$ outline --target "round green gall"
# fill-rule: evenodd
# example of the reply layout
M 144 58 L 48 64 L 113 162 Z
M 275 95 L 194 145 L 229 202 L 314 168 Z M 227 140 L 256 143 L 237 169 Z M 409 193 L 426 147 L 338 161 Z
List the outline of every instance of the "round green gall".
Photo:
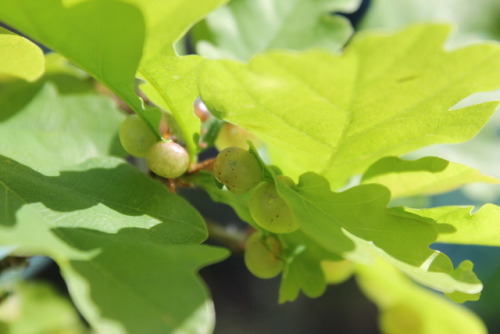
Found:
M 262 181 L 263 177 L 262 169 L 256 157 L 248 151 L 239 147 L 229 147 L 220 152 L 217 157 L 213 167 L 214 175 L 218 181 L 225 185 L 229 191 L 238 194 L 246 193 Z
M 259 226 L 268 231 L 275 233 L 289 233 L 298 229 L 299 225 L 295 217 L 291 211 L 288 205 L 277 192 L 275 185 L 271 182 L 266 182 L 259 185 L 254 192 L 249 202 L 249 210 L 252 217 Z
M 259 140 L 250 132 L 236 125 L 225 122 L 221 127 L 214 143 L 217 149 L 222 150 L 228 147 L 235 146 L 243 148 L 249 147 L 247 141 L 251 141 L 257 147 L 261 144 L 260 140 Z
M 247 267 L 252 274 L 260 278 L 266 279 L 275 277 L 283 270 L 284 264 L 280 257 L 282 250 L 280 242 L 277 238 L 272 236 L 264 237 L 261 232 L 256 232 L 248 238 L 245 246 L 244 261 Z
M 119 138 L 122 145 L 126 152 L 135 157 L 144 157 L 148 154 L 149 149 L 158 139 L 149 126 L 137 115 L 131 115 L 124 120 L 120 126 L 119 131 Z
M 187 169 L 189 165 L 189 156 L 184 147 L 172 141 L 160 141 L 150 147 L 150 148 L 146 157 L 149 168 L 157 175 L 167 178 L 176 178 L 183 174 Z

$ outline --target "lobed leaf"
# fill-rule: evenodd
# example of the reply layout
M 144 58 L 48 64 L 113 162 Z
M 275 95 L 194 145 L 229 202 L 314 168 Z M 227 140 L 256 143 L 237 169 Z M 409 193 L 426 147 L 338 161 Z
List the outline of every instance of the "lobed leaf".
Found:
M 180 137 L 186 145 L 192 160 L 195 160 L 198 149 L 198 138 L 200 130 L 200 120 L 194 115 L 193 104 L 199 93 L 197 87 L 197 74 L 202 58 L 194 56 L 178 57 L 174 46 L 194 23 L 216 7 L 228 0 L 199 0 L 187 2 L 179 0 L 161 2 L 154 0 L 126 0 L 139 7 L 145 18 L 146 34 L 144 53 L 139 70 L 139 76 L 146 80 L 140 87 L 154 103 L 173 115 L 178 127 Z
M 476 212 L 472 214 L 473 207 L 448 206 L 424 209 L 407 209 L 421 216 L 430 218 L 437 222 L 436 227 L 439 234 L 437 241 L 448 243 L 481 245 L 488 246 L 500 246 L 500 207 L 493 204 L 487 204 Z
M 0 144 L 0 154 L 8 154 L 14 158 L 0 157 L 0 202 L 4 204 L 0 216 L 0 245 L 13 247 L 13 255 L 47 255 L 56 260 L 68 284 L 71 295 L 83 315 L 97 331 L 107 333 L 124 333 L 137 332 L 160 333 L 177 331 L 207 333 L 212 332 L 214 319 L 212 303 L 204 286 L 195 272 L 200 268 L 223 258 L 227 254 L 222 250 L 199 245 L 207 236 L 206 226 L 196 210 L 181 198 L 168 192 L 162 185 L 121 160 L 108 157 L 115 141 L 116 133 L 122 117 L 107 99 L 94 95 L 59 95 L 51 83 L 38 90 L 30 102 L 18 109 L 2 108 L 0 133 L 11 141 Z M 10 99 L 30 97 L 32 90 L 13 91 L 20 95 L 10 95 Z
M 376 183 L 381 184 L 388 188 L 391 192 L 391 198 L 404 197 L 418 195 L 429 195 L 441 193 L 453 190 L 470 183 L 480 182 L 498 184 L 500 180 L 493 177 L 484 175 L 475 169 L 461 164 L 455 163 L 436 157 L 427 157 L 412 161 L 404 160 L 397 157 L 386 157 L 377 161 L 366 170 L 362 177 L 361 183 Z
M 417 25 L 391 35 L 384 35 L 380 33 L 360 34 L 354 38 L 341 55 L 318 50 L 296 53 L 282 51 L 270 52 L 256 56 L 247 65 L 231 61 L 208 61 L 204 63 L 199 84 L 201 95 L 208 107 L 218 117 L 234 123 L 253 132 L 267 144 L 273 163 L 279 165 L 286 174 L 295 178 L 309 170 L 324 175 L 334 187 L 342 186 L 351 175 L 364 171 L 370 164 L 387 155 L 400 155 L 431 144 L 460 142 L 473 138 L 498 106 L 498 102 L 488 102 L 457 109 L 449 109 L 473 92 L 491 90 L 500 87 L 498 79 L 500 68 L 500 46 L 493 44 L 482 44 L 448 52 L 442 50 L 449 28 L 437 25 Z
M 295 300 L 301 291 L 306 295 L 312 298 L 318 297 L 323 294 L 326 288 L 326 284 L 325 275 L 320 264 L 323 260 L 338 261 L 340 257 L 320 247 L 312 240 L 299 231 L 284 235 L 278 235 L 279 239 L 284 249 L 285 267 L 283 272 L 281 284 L 279 292 L 279 302 L 282 303 Z M 258 224 L 254 222 L 248 208 L 248 204 L 253 192 L 238 195 L 218 187 L 212 175 L 207 173 L 197 173 L 188 179 L 201 187 L 208 193 L 212 200 L 229 205 L 233 208 L 239 217 L 251 225 L 256 229 L 261 229 Z M 282 182 L 278 180 L 275 182 Z
M 197 245 L 207 237 L 206 227 L 199 214 L 183 199 L 170 193 L 160 184 L 118 159 L 95 159 L 54 176 L 46 176 L 3 156 L 0 159 L 0 200 L 5 208 L 0 219 L 0 243 L 4 245 L 16 245 L 15 254 L 22 255 L 44 254 L 55 259 L 68 283 L 70 292 L 81 312 L 97 331 L 118 333 L 133 332 L 164 333 L 187 328 L 201 319 L 199 333 L 211 332 L 213 325 L 213 309 L 207 293 L 195 271 L 203 266 L 221 259 L 227 254 L 223 250 Z
M 140 11 L 135 7 L 121 1 L 83 1 L 69 8 L 59 0 L 40 1 L 36 0 L 22 0 L 16 1 L 0 0 L 0 20 L 61 54 L 106 85 L 125 101 L 138 113 L 142 110 L 141 104 L 134 90 L 134 84 L 135 74 L 141 58 L 145 32 L 144 20 Z
M 300 231 L 278 235 L 285 249 L 286 266 L 280 291 L 280 302 L 290 301 L 296 298 L 300 290 L 312 297 L 320 296 L 326 285 L 325 276 L 320 263 L 326 260 L 338 261 L 342 257 L 358 263 L 370 263 L 377 257 L 381 257 L 420 283 L 451 295 L 455 292 L 463 292 L 463 298 L 473 298 L 482 289 L 482 285 L 471 269 L 463 264 L 455 269 L 450 259 L 443 253 L 434 250 L 429 247 L 438 237 L 437 229 L 432 220 L 399 208 L 386 208 L 391 196 L 387 188 L 377 184 L 361 185 L 339 193 L 331 191 L 328 181 L 323 177 L 314 173 L 305 173 L 300 177 L 298 185 L 292 188 L 277 178 L 274 170 L 260 161 L 265 171 L 264 178 L 275 183 L 278 192 L 287 203 L 300 225 Z M 194 181 L 205 189 L 213 199 L 233 206 L 241 218 L 260 230 L 248 211 L 248 202 L 253 192 L 239 196 L 218 188 L 208 177 L 202 180 L 194 178 Z M 257 156 L 255 149 L 250 150 Z
M 228 4 L 209 14 L 203 23 L 196 26 L 193 33 L 198 53 L 209 58 L 231 58 L 245 61 L 251 58 L 255 54 L 272 49 L 287 49 L 302 50 L 314 47 L 319 47 L 334 51 L 339 50 L 352 34 L 352 28 L 349 22 L 345 17 L 330 14 L 336 12 L 352 12 L 358 7 L 360 0 L 322 0 L 318 1 L 298 0 L 233 0 Z
M 390 193 L 385 187 L 373 184 L 354 187 L 340 193 L 331 192 L 325 179 L 313 173 L 302 174 L 297 188 L 293 190 L 278 184 L 278 190 L 298 217 L 302 233 L 326 250 L 355 262 L 368 263 L 373 261 L 374 256 L 380 256 L 419 282 L 437 290 L 449 293 L 459 291 L 468 294 L 476 294 L 483 287 L 470 268 L 468 276 L 461 275 L 462 268 L 454 269 L 450 259 L 444 254 L 431 249 L 430 245 L 437 239 L 437 232 L 429 220 L 397 208 L 386 208 L 390 198 Z
M 487 331 L 484 325 L 477 316 L 465 308 L 454 304 L 427 290 L 413 283 L 389 264 L 378 259 L 376 263 L 369 265 L 358 265 L 356 269 L 358 283 L 366 295 L 377 304 L 381 313 L 379 319 L 379 326 L 382 332 L 389 334 L 408 333 L 431 334 L 435 333 L 452 334 L 485 334 Z
M 0 19 L 33 38 L 60 53 L 105 84 L 129 105 L 137 113 L 151 124 L 152 129 L 156 130 L 161 116 L 158 109 L 144 107 L 135 92 L 134 84 L 136 73 L 149 80 L 143 86 L 154 101 L 174 115 L 179 126 L 180 135 L 185 142 L 193 161 L 197 152 L 197 136 L 200 130 L 199 120 L 194 118 L 192 104 L 199 94 L 194 81 L 190 73 L 185 73 L 188 60 L 171 59 L 176 57 L 174 46 L 194 23 L 226 0 L 198 0 L 188 4 L 180 0 L 161 2 L 150 0 L 103 1 L 87 0 L 52 0 L 43 3 L 33 0 L 24 0 L 14 3 L 4 0 L 0 0 Z M 169 90 L 172 86 L 168 78 L 172 78 L 179 90 Z M 54 18 L 60 18 L 58 25 L 53 25 Z M 157 75 L 157 71 L 161 72 L 167 79 Z M 176 94 L 181 94 L 179 101 Z M 179 77 L 185 80 L 179 81 Z
M 174 117 L 179 128 L 182 139 L 186 144 L 192 160 L 196 159 L 196 154 L 198 151 L 198 140 L 201 124 L 200 120 L 195 116 L 193 106 L 195 99 L 199 95 L 197 85 L 197 73 L 204 59 L 198 56 L 187 56 L 183 57 L 169 56 L 163 56 L 151 60 L 145 67 L 141 69 L 141 75 L 147 82 L 140 86 L 141 88 L 149 98 L 162 108 L 169 111 Z
M 188 29 L 208 13 L 229 0 L 193 0 L 188 3 L 182 0 L 156 1 L 158 0 L 123 0 L 138 7 L 145 18 L 145 39 L 143 57 L 141 63 L 141 67 L 147 67 L 149 61 L 161 56 L 176 56 L 176 52 L 174 46 L 186 33 Z
M 0 142 L 0 153 L 29 166 L 40 172 L 48 174 L 53 174 L 65 167 L 83 162 L 89 158 L 112 155 L 124 156 L 123 151 L 118 150 L 117 134 L 118 128 L 123 117 L 108 99 L 94 95 L 59 95 L 53 83 L 47 83 L 41 87 L 21 86 L 19 90 L 11 91 L 7 89 L 5 95 L 0 97 L 0 102 L 3 106 L 0 110 L 0 138 L 10 138 Z
M 500 5 L 497 1 L 483 0 L 479 0 L 472 2 L 465 0 L 408 0 L 403 2 L 396 0 L 373 0 L 370 5 L 370 9 L 362 19 L 358 28 L 363 29 L 385 28 L 396 29 L 406 26 L 411 23 L 422 22 L 441 22 L 453 23 L 457 32 L 455 36 L 451 39 L 453 45 L 464 44 L 486 39 L 496 39 L 500 38 L 500 30 L 498 26 L 498 22 L 500 15 Z
M 341 259 L 334 254 L 317 245 L 309 238 L 299 231 L 293 233 L 280 236 L 281 241 L 287 251 L 285 268 L 282 277 L 279 293 L 279 303 L 290 302 L 295 301 L 301 291 L 307 296 L 311 298 L 316 298 L 320 296 L 325 292 L 327 283 L 324 271 L 322 265 L 322 261 L 337 261 Z

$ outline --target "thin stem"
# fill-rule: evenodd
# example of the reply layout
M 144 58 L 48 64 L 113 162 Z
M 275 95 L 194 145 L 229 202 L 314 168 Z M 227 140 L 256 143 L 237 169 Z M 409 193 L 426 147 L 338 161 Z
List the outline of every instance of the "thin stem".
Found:
M 188 175 L 191 175 L 196 173 L 202 170 L 208 170 L 208 171 L 212 170 L 216 159 L 214 158 L 210 158 L 195 164 L 191 166 L 190 170 L 188 171 Z
M 234 252 L 240 253 L 244 251 L 245 247 L 245 243 L 250 231 L 249 229 L 245 230 L 237 229 L 234 225 L 222 226 L 212 221 L 206 219 L 207 228 L 211 239 L 225 246 Z

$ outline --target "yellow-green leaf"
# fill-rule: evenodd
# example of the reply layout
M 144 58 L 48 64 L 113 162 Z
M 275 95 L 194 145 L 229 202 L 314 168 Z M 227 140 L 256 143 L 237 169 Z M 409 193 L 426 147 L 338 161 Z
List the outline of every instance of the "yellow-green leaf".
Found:
M 28 81 L 34 81 L 42 75 L 44 70 L 44 58 L 42 50 L 36 45 L 27 39 L 18 35 L 11 33 L 7 30 L 0 27 L 0 76 L 11 76 L 21 78 Z
M 484 175 L 475 169 L 464 165 L 448 161 L 435 157 L 427 157 L 412 161 L 405 160 L 395 157 L 387 157 L 379 160 L 369 167 L 362 177 L 362 183 L 378 183 L 383 185 L 390 189 L 392 198 L 404 197 L 418 195 L 428 195 L 441 193 L 453 190 L 466 184 L 480 182 L 485 183 L 500 184 L 500 180 L 493 177 Z
M 340 186 L 352 175 L 364 171 L 370 164 L 387 155 L 400 155 L 431 144 L 462 142 L 471 138 L 477 133 L 498 106 L 498 102 L 489 102 L 451 110 L 454 105 L 474 92 L 492 90 L 500 87 L 500 46 L 495 44 L 480 44 L 452 51 L 443 51 L 443 45 L 449 32 L 449 27 L 437 25 L 416 25 L 394 34 L 364 33 L 354 38 L 341 55 L 318 50 L 303 52 L 270 52 L 254 57 L 248 65 L 232 61 L 208 61 L 204 63 L 199 86 L 202 97 L 209 109 L 218 116 L 253 132 L 267 144 L 273 163 L 279 165 L 285 174 L 295 177 L 307 171 L 314 171 L 323 175 L 335 186 Z

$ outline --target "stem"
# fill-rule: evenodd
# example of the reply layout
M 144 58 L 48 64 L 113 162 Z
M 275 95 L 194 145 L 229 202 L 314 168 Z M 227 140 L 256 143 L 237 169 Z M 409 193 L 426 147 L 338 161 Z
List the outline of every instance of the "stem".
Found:
M 234 252 L 240 253 L 244 251 L 245 247 L 245 243 L 250 231 L 249 229 L 245 230 L 238 229 L 234 225 L 222 226 L 210 220 L 206 219 L 207 228 L 211 239 L 227 247 Z
M 188 175 L 191 175 L 196 173 L 202 170 L 212 170 L 216 159 L 214 158 L 210 158 L 195 164 L 191 166 L 190 170 L 188 171 Z

